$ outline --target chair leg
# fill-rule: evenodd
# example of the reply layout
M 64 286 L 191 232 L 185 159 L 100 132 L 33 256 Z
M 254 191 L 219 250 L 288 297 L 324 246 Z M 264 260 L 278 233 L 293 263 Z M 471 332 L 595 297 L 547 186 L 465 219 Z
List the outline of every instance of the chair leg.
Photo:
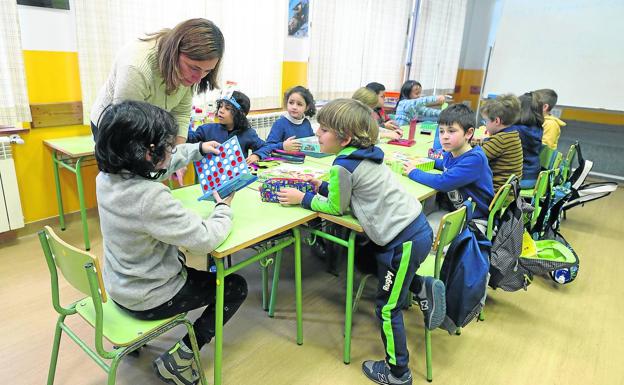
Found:
M 228 255 L 227 258 L 227 263 L 229 269 L 232 265 L 232 262 L 231 255 Z
M 275 259 L 274 272 L 270 297 L 268 316 L 272 318 L 274 315 L 275 306 L 277 299 L 277 295 L 279 280 L 282 256 L 282 249 L 276 252 Z
M 122 357 L 122 354 L 116 354 L 118 355 L 114 357 L 111 362 L 110 367 L 108 374 L 108 378 L 107 385 L 115 385 L 116 379 L 116 373 L 117 369 Z
M 192 324 L 187 319 L 183 322 L 187 329 L 191 343 L 191 347 L 193 351 L 194 355 L 194 359 L 197 366 L 197 369 L 200 376 L 200 383 L 203 385 L 207 385 L 208 383 L 201 363 L 200 352 L 200 348 L 197 343 L 196 336 Z
M 481 321 L 485 321 L 485 314 L 484 310 L 481 310 L 480 314 L 479 312 L 478 320 Z
M 60 315 L 57 321 L 56 325 L 51 357 L 48 375 L 47 385 L 51 385 L 54 383 L 55 373 L 57 363 L 58 355 L 62 333 L 62 328 L 61 330 L 60 324 L 64 321 L 65 317 L 64 315 Z
M 365 274 L 360 281 L 358 289 L 355 298 L 353 302 L 352 312 L 355 313 L 357 310 L 361 296 L 365 287 L 367 280 L 373 275 L 371 274 Z
M 427 329 L 425 329 L 425 336 L 426 358 L 426 377 L 428 382 L 432 382 L 433 378 L 432 377 L 432 358 L 431 335 L 431 331 Z
M 269 257 L 260 260 L 261 273 L 262 281 L 262 307 L 264 311 L 268 311 L 269 307 L 269 300 L 268 277 L 268 266 L 273 263 L 273 259 Z

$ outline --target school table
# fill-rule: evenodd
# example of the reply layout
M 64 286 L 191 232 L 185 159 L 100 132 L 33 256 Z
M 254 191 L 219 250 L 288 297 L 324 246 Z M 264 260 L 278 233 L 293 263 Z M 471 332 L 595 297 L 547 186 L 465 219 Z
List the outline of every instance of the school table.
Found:
M 286 207 L 271 203 L 261 202 L 258 191 L 250 188 L 244 188 L 236 192 L 232 202 L 233 218 L 232 230 L 228 238 L 211 253 L 216 265 L 217 285 L 215 313 L 214 385 L 221 385 L 223 322 L 224 288 L 223 284 L 225 276 L 233 273 L 250 264 L 261 260 L 267 256 L 280 251 L 290 245 L 294 245 L 295 272 L 295 289 L 297 332 L 296 341 L 300 346 L 303 342 L 302 317 L 301 260 L 301 250 L 299 226 L 317 217 L 317 213 L 296 206 Z M 181 201 L 184 207 L 199 214 L 202 218 L 207 218 L 214 209 L 214 202 L 196 200 L 202 194 L 199 185 L 186 186 L 172 191 L 172 195 Z M 226 269 L 223 262 L 223 258 L 236 252 L 280 234 L 291 229 L 294 235 L 284 238 L 280 238 L 275 245 Z
M 77 186 L 84 242 L 86 250 L 90 250 L 90 245 L 84 195 L 83 182 L 81 169 L 85 162 L 93 160 L 95 143 L 91 135 L 78 136 L 44 140 L 44 144 L 52 149 L 52 159 L 59 215 L 59 219 L 61 230 L 65 230 L 64 211 L 63 206 L 59 173 L 59 166 L 63 167 L 76 175 Z

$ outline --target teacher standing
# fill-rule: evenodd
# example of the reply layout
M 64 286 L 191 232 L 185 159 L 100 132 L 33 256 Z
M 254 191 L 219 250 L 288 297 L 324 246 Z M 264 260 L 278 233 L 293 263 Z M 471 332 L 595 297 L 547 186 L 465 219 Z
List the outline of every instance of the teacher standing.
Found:
M 209 20 L 198 18 L 183 21 L 172 29 L 164 29 L 155 33 L 147 34 L 147 37 L 131 43 L 121 49 L 106 82 L 100 90 L 91 111 L 91 127 L 95 139 L 97 139 L 97 125 L 100 115 L 109 104 L 129 100 L 143 101 L 159 107 L 171 113 L 177 121 L 178 127 L 177 143 L 185 143 L 188 132 L 193 93 L 200 93 L 218 86 L 217 81 L 218 72 L 224 51 L 224 38 L 219 28 Z

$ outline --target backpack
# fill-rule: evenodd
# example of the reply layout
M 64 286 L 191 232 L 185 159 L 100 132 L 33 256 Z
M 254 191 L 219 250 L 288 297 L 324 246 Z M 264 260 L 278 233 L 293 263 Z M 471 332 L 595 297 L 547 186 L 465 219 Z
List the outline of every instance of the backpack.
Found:
M 500 288 L 503 290 L 512 292 L 521 289 L 526 290 L 532 279 L 532 273 L 523 266 L 520 262 L 520 256 L 522 256 L 524 235 L 524 216 L 533 212 L 533 207 L 525 202 L 519 194 L 519 183 L 516 178 L 511 183 L 514 198 L 502 215 L 498 223 L 496 235 L 494 236 L 490 258 L 490 275 L 489 286 L 495 289 Z
M 617 188 L 617 182 L 584 183 L 593 166 L 593 162 L 589 160 L 584 159 L 579 142 L 576 143 L 578 167 L 572 172 L 568 179 L 564 181 L 559 180 L 559 175 L 548 183 L 548 190 L 546 194 L 546 199 L 543 205 L 544 209 L 541 212 L 535 225 L 530 231 L 535 239 L 543 239 L 548 230 L 559 231 L 561 215 L 568 210 L 579 205 L 583 205 L 588 202 L 607 196 Z
M 487 286 L 489 275 L 489 255 L 491 243 L 472 223 L 472 201 L 463 202 L 466 207 L 466 221 L 462 230 L 449 246 L 441 268 L 440 279 L 445 283 L 446 291 L 446 318 L 440 327 L 454 334 L 458 327 L 464 327 L 479 314 L 485 302 Z

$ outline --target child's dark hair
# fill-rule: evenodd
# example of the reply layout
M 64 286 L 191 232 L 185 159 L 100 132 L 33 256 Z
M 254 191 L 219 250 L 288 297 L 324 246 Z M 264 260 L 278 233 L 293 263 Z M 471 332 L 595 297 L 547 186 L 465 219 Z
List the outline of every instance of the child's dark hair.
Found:
M 544 121 L 543 112 L 543 103 L 535 92 L 528 92 L 519 97 L 521 107 L 520 112 L 520 117 L 517 123 L 529 127 L 539 127 L 541 128 Z
M 550 89 L 540 89 L 533 92 L 537 94 L 542 103 L 548 105 L 548 107 L 547 111 L 550 112 L 555 105 L 556 105 L 558 100 L 558 96 L 556 92 L 554 90 Z
M 151 179 L 157 179 L 160 175 L 154 175 L 156 165 L 166 158 L 167 151 L 171 152 L 175 145 L 175 141 L 178 131 L 177 122 L 169 112 L 148 103 L 137 101 L 125 101 L 109 106 L 105 109 L 98 122 L 98 136 L 95 147 L 95 156 L 100 171 L 112 174 L 123 174 L 128 177 L 136 175 Z M 146 159 L 149 153 L 151 160 Z
M 372 83 L 368 83 L 365 87 L 373 91 L 378 95 L 386 90 L 384 85 L 380 83 L 376 82 L 370 82 Z
M 312 117 L 316 114 L 316 110 L 314 98 L 310 91 L 306 88 L 302 86 L 295 86 L 286 91 L 284 99 L 284 103 L 285 107 L 288 103 L 288 100 L 292 94 L 297 93 L 301 95 L 304 100 L 306 104 L 306 110 L 303 114 L 308 117 Z
M 442 125 L 451 126 L 454 122 L 462 128 L 464 132 L 471 128 L 475 128 L 475 113 L 467 106 L 461 103 L 457 103 L 449 106 L 440 113 L 439 120 L 439 124 Z
M 404 99 L 409 99 L 411 91 L 414 86 L 419 86 L 422 90 L 422 85 L 418 81 L 412 80 L 407 80 L 402 86 L 400 92 L 400 96 L 399 101 L 400 101 Z
M 233 117 L 234 131 L 243 131 L 251 127 L 250 126 L 247 116 L 250 110 L 250 99 L 244 93 L 237 91 L 233 91 L 231 97 L 239 104 L 240 108 L 239 110 L 236 106 L 226 99 L 221 99 L 217 101 L 217 109 L 216 114 L 218 111 L 223 105 L 231 112 Z

